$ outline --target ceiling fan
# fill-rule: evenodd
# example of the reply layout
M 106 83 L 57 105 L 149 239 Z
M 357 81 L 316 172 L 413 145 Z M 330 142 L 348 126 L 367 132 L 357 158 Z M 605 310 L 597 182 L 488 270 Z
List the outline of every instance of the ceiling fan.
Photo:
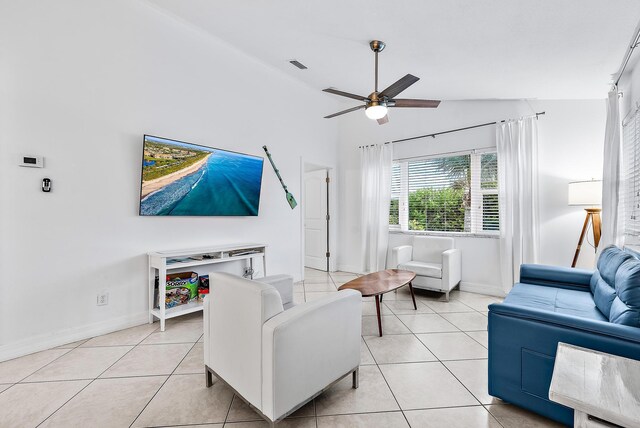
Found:
M 374 40 L 369 43 L 371 49 L 375 55 L 375 86 L 374 91 L 368 97 L 345 92 L 332 88 L 322 89 L 325 92 L 362 101 L 364 104 L 351 108 L 326 116 L 327 119 L 365 108 L 365 113 L 368 118 L 375 120 L 381 125 L 389 121 L 387 114 L 388 108 L 395 107 L 428 108 L 436 108 L 440 104 L 440 100 L 402 99 L 394 98 L 420 79 L 410 74 L 406 75 L 382 91 L 378 93 L 378 54 L 383 51 L 386 45 L 383 41 Z

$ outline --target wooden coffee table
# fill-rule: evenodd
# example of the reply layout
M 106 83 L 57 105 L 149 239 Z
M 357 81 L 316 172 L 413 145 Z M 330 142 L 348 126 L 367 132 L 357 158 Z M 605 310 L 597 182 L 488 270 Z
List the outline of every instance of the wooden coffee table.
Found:
M 348 282 L 340 286 L 338 290 L 351 289 L 359 291 L 363 297 L 375 296 L 379 334 L 382 337 L 382 328 L 380 306 L 383 294 L 393 291 L 408 284 L 410 291 L 415 311 L 417 308 L 413 289 L 411 283 L 417 275 L 413 272 L 395 269 L 389 269 L 369 274 Z

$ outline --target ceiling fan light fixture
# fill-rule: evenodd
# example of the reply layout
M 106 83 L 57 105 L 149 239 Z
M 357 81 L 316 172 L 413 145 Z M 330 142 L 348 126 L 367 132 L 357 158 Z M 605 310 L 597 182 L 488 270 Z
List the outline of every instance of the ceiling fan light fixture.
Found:
M 386 105 L 382 103 L 378 104 L 377 103 L 371 105 L 366 108 L 365 113 L 368 118 L 373 120 L 377 120 L 382 118 L 386 116 L 388 109 Z

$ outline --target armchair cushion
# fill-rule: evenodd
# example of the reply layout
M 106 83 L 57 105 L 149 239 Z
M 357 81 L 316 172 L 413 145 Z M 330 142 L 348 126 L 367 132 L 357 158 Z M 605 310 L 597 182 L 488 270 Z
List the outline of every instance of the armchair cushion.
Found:
M 410 271 L 416 273 L 416 275 L 431 277 L 436 278 L 442 278 L 442 264 L 425 262 L 415 261 L 410 261 L 398 265 L 398 269 Z
M 445 237 L 423 236 L 415 236 L 413 239 L 413 251 L 412 260 L 415 261 L 437 263 L 442 263 L 442 253 L 447 250 L 454 248 L 454 242 L 453 238 Z
M 293 277 L 289 275 L 283 274 L 274 275 L 263 277 L 256 280 L 258 281 L 267 284 L 273 285 L 279 293 L 281 297 L 282 303 L 285 310 L 290 308 L 294 306 L 293 299 Z

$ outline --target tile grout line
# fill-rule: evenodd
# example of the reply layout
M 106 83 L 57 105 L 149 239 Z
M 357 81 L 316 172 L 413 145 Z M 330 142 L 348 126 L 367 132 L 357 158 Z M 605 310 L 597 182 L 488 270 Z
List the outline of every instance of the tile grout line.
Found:
M 164 386 L 187 356 L 191 352 L 198 342 L 196 341 L 181 360 L 176 366 L 171 373 L 167 376 L 165 380 L 151 397 L 133 420 L 129 426 L 131 428 L 133 425 L 141 415 L 158 393 Z
M 505 427 L 501 421 L 494 415 L 491 412 L 487 407 L 487 405 L 483 404 L 482 405 L 483 407 L 493 418 L 501 427 L 505 428 Z
M 236 393 L 232 393 L 232 397 L 227 410 L 223 424 L 223 428 L 227 425 L 228 421 L 229 414 L 234 401 L 236 397 Z
M 107 371 L 139 345 L 140 341 L 141 342 L 151 335 L 156 330 L 153 330 L 138 342 L 138 344 L 134 345 L 118 359 L 110 365 L 95 378 L 93 379 L 65 402 L 36 426 L 40 426 L 66 405 L 73 399 L 95 382 L 103 374 Z M 121 345 L 124 346 L 131 346 L 129 345 Z

